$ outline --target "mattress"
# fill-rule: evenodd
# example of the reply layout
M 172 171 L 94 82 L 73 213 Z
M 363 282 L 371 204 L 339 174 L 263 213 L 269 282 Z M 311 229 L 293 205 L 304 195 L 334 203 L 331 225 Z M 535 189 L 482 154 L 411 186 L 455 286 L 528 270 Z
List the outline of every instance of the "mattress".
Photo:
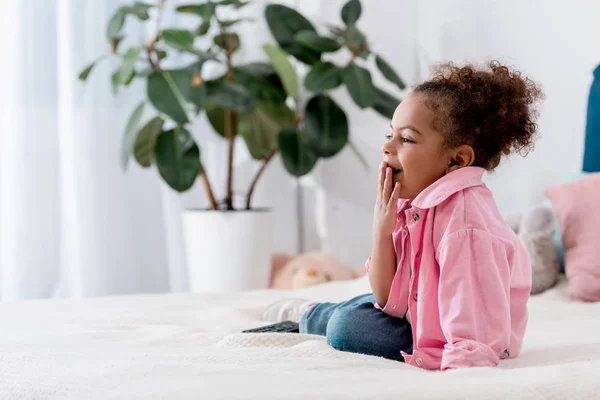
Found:
M 553 289 L 529 299 L 530 320 L 522 354 L 518 359 L 503 361 L 497 368 L 475 368 L 443 372 L 426 371 L 400 363 L 374 357 L 340 352 L 328 347 L 323 337 L 294 334 L 241 334 L 241 330 L 262 325 L 260 314 L 267 304 L 283 297 L 299 297 L 322 301 L 340 301 L 368 291 L 369 287 L 366 277 L 353 281 L 335 282 L 293 292 L 281 291 L 255 291 L 236 294 L 167 294 L 60 300 L 39 300 L 0 304 L 0 399 L 307 399 L 318 398 L 437 399 L 571 399 L 598 398 L 600 394 L 600 303 L 591 304 L 573 303 L 568 300 L 566 283 L 562 281 Z

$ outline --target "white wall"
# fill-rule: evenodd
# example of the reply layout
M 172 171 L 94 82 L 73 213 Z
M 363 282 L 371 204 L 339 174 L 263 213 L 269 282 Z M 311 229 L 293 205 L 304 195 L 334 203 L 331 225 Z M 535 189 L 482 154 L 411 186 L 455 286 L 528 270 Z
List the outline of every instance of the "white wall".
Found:
M 367 34 L 375 51 L 381 51 L 411 85 L 419 78 L 414 55 L 419 54 L 424 79 L 428 70 L 427 64 L 443 60 L 480 62 L 493 58 L 513 65 L 542 84 L 547 98 L 541 111 L 540 138 L 534 151 L 526 159 L 515 155 L 499 167 L 495 173 L 485 178 L 493 193 L 503 214 L 519 211 L 543 200 L 543 188 L 562 181 L 581 170 L 587 97 L 592 71 L 600 60 L 600 2 L 581 0 L 568 1 L 546 0 L 363 0 L 363 15 L 358 26 Z M 325 190 L 324 206 L 315 210 L 315 195 L 309 192 L 310 214 L 321 213 L 321 219 L 310 221 L 309 235 L 315 235 L 317 225 L 322 225 L 320 241 L 311 236 L 306 241 L 312 249 L 319 246 L 352 265 L 361 265 L 370 252 L 371 215 L 379 154 L 389 122 L 370 111 L 359 111 L 349 100 L 344 90 L 337 90 L 334 95 L 347 111 L 350 118 L 351 135 L 373 167 L 370 172 L 365 172 L 349 150 L 335 158 L 321 163 L 314 175 Z M 329 23 L 339 23 L 339 11 L 345 0 L 301 0 L 301 8 L 307 16 Z

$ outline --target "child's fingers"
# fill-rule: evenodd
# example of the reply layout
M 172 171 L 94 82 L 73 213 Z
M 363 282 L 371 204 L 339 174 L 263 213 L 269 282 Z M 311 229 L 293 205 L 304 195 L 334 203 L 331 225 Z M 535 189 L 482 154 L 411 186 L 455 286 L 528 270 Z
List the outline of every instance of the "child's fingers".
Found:
M 379 199 L 380 197 L 381 199 L 383 190 L 385 177 L 385 164 L 383 161 L 380 166 L 377 195 Z
M 396 205 L 399 198 L 400 186 L 400 185 L 397 181 L 394 186 L 394 188 L 391 197 L 389 201 L 389 205 L 391 206 L 395 206 Z
M 386 204 L 389 200 L 391 195 L 392 189 L 392 178 L 391 173 L 392 169 L 388 167 L 387 167 L 385 171 L 385 178 L 383 192 L 383 199 L 382 199 L 385 203 L 383 204 Z

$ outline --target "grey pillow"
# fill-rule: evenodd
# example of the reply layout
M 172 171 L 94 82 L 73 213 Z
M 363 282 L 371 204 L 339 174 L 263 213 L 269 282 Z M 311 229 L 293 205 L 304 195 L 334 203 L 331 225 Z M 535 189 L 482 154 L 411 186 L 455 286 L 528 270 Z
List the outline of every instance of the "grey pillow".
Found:
M 532 283 L 531 294 L 539 294 L 552 287 L 557 283 L 560 269 L 560 264 L 558 254 L 558 249 L 553 238 L 555 231 L 555 217 L 551 208 L 544 205 L 539 205 L 528 210 L 522 217 L 518 215 L 513 215 L 507 218 L 507 222 L 516 233 L 529 255 L 532 267 Z

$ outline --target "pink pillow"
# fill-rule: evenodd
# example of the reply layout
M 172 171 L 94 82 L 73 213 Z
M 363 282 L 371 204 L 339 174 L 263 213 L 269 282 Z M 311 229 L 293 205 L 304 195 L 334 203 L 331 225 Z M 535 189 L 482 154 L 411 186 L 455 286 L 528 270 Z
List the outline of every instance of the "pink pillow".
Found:
M 576 301 L 600 301 L 600 173 L 595 173 L 578 180 L 551 187 L 546 190 L 545 194 L 551 202 L 560 227 L 560 232 L 565 251 L 565 271 L 569 284 L 570 298 Z

